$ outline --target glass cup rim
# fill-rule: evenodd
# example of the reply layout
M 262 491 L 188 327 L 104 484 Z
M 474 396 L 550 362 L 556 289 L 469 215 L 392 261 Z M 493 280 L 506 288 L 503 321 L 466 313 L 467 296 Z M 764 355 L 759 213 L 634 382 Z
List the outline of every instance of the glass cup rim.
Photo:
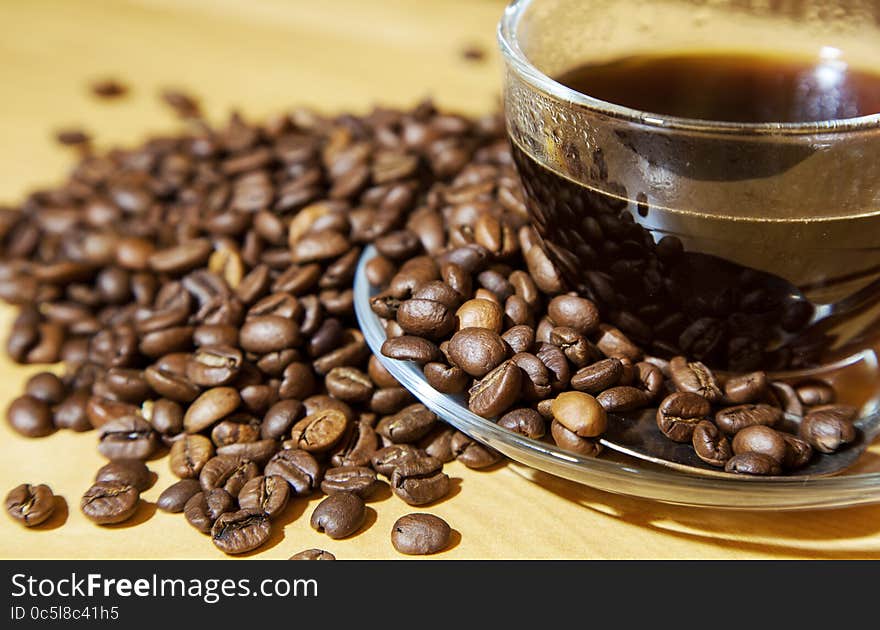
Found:
M 519 77 L 538 90 L 566 102 L 581 106 L 609 117 L 660 129 L 696 132 L 712 132 L 724 134 L 792 136 L 807 135 L 836 135 L 846 133 L 880 131 L 880 112 L 858 117 L 810 122 L 787 122 L 745 123 L 677 117 L 643 111 L 596 98 L 570 88 L 558 82 L 537 68 L 526 56 L 520 45 L 517 32 L 520 20 L 531 5 L 542 0 L 512 0 L 506 8 L 497 28 L 497 38 L 502 55 L 506 63 Z

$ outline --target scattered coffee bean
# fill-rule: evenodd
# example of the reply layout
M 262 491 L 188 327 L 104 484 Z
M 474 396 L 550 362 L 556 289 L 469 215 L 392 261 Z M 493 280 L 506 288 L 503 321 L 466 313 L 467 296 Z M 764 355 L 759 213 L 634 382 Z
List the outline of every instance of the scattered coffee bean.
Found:
M 149 458 L 156 450 L 158 446 L 158 438 L 151 425 L 145 420 L 139 416 L 129 415 L 108 422 L 100 427 L 98 451 L 110 460 L 144 460 Z
M 236 512 L 228 512 L 220 515 L 214 523 L 210 531 L 212 542 L 223 552 L 232 555 L 245 553 L 253 550 L 264 544 L 269 539 L 271 532 L 269 517 L 262 513 L 243 509 Z
M 321 490 L 329 495 L 345 492 L 354 494 L 365 500 L 371 496 L 378 486 L 376 474 L 372 469 L 362 466 L 343 466 L 328 469 L 325 473 L 321 485 Z
M 469 468 L 478 469 L 489 467 L 499 462 L 503 456 L 495 450 L 474 440 L 463 433 L 459 432 L 455 432 L 450 441 L 450 448 L 455 458 Z
M 214 447 L 212 443 L 207 437 L 197 434 L 185 436 L 172 444 L 169 456 L 169 465 L 172 473 L 182 479 L 197 478 L 207 463 L 214 455 Z
M 799 430 L 799 437 L 805 441 L 813 448 L 823 453 L 832 453 L 856 439 L 857 433 L 851 421 L 855 418 L 856 412 L 854 408 L 843 405 L 826 405 L 814 408 L 803 418 Z
M 311 515 L 310 522 L 312 528 L 320 532 L 326 533 L 330 538 L 337 539 L 348 537 L 357 531 L 364 524 L 366 517 L 366 510 L 363 500 L 358 496 L 349 492 L 340 492 L 329 496 L 318 504 Z
M 607 415 L 601 404 L 591 395 L 580 392 L 563 392 L 553 401 L 551 409 L 554 419 L 559 423 L 580 437 L 596 437 L 604 433 L 607 426 Z
M 56 499 L 49 486 L 42 484 L 36 485 L 22 484 L 12 489 L 6 496 L 5 501 L 6 511 L 12 518 L 27 527 L 36 526 L 46 521 L 53 514 L 56 504 Z
M 43 437 L 52 433 L 54 429 L 51 410 L 48 404 L 42 400 L 29 395 L 25 395 L 13 400 L 7 410 L 7 419 L 11 427 L 20 434 L 27 437 Z
M 95 483 L 127 485 L 134 486 L 140 493 L 147 490 L 153 485 L 153 475 L 143 461 L 136 459 L 119 459 L 106 464 L 97 471 L 95 478 Z
M 271 519 L 279 515 L 287 505 L 290 492 L 290 487 L 284 478 L 277 476 L 260 476 L 252 479 L 243 486 L 238 496 L 238 502 L 241 509 L 263 513 Z
M 441 552 L 447 548 L 450 542 L 451 528 L 444 520 L 432 514 L 420 513 L 412 513 L 398 519 L 393 526 L 391 534 L 392 544 L 397 551 L 409 555 L 427 555 Z
M 336 557 L 332 553 L 319 549 L 309 549 L 297 553 L 290 557 L 289 560 L 336 560 Z
M 116 524 L 124 521 L 132 517 L 137 509 L 140 498 L 138 490 L 133 486 L 121 484 L 95 483 L 83 496 L 80 504 L 81 510 L 87 518 L 100 525 Z
M 728 460 L 734 455 L 730 442 L 714 423 L 707 420 L 700 420 L 693 429 L 692 442 L 695 452 L 700 459 L 711 466 L 724 467 Z
M 428 504 L 440 500 L 449 493 L 449 478 L 442 470 L 442 462 L 432 457 L 426 456 L 404 457 L 395 465 L 391 474 L 391 484 L 393 492 L 407 503 L 415 506 Z
M 284 479 L 290 486 L 294 496 L 306 496 L 312 493 L 320 484 L 321 468 L 315 458 L 306 451 L 298 449 L 286 449 L 279 452 L 266 464 L 264 474 L 268 476 L 275 475 Z
M 186 504 L 191 498 L 197 494 L 201 493 L 201 487 L 197 479 L 181 479 L 164 490 L 160 495 L 156 502 L 157 508 L 170 513 L 178 513 L 183 511 Z
M 784 460 L 786 452 L 786 443 L 781 433 L 769 427 L 761 425 L 755 425 L 741 429 L 734 437 L 732 441 L 733 452 L 737 455 L 748 452 L 759 453 L 771 457 L 781 464 Z
M 501 417 L 498 421 L 498 425 L 509 430 L 529 438 L 535 439 L 539 439 L 545 435 L 546 431 L 546 423 L 540 414 L 535 410 L 528 408 L 520 408 L 508 412 Z
M 747 404 L 726 408 L 717 412 L 715 416 L 715 423 L 722 431 L 729 435 L 734 435 L 744 428 L 757 425 L 774 427 L 782 418 L 782 410 L 766 404 Z
M 677 392 L 665 398 L 658 409 L 656 417 L 657 425 L 664 434 L 673 441 L 685 443 L 691 442 L 697 425 L 708 418 L 711 413 L 711 406 L 708 400 L 699 395 L 689 392 Z

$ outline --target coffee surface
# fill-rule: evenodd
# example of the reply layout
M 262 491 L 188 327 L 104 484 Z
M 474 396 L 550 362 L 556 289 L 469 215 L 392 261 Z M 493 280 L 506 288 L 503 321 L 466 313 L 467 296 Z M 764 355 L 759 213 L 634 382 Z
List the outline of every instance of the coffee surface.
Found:
M 880 112 L 880 72 L 854 68 L 841 59 L 807 59 L 756 54 L 695 52 L 679 54 L 634 55 L 606 63 L 577 66 L 556 78 L 560 83 L 592 97 L 647 112 L 694 119 L 749 123 L 782 122 L 790 123 L 852 118 Z

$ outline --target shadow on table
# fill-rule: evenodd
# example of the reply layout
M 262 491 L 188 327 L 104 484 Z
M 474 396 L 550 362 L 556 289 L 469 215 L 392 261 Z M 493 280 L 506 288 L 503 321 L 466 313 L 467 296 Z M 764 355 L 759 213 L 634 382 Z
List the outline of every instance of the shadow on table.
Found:
M 732 511 L 679 506 L 608 493 L 522 466 L 513 465 L 509 468 L 516 474 L 533 482 L 557 496 L 613 518 L 671 536 L 724 548 L 768 554 L 841 559 L 880 559 L 880 541 L 870 546 L 860 539 L 880 533 L 880 505 L 864 506 L 810 512 Z M 841 548 L 821 548 L 822 541 L 840 543 L 851 539 L 854 544 Z

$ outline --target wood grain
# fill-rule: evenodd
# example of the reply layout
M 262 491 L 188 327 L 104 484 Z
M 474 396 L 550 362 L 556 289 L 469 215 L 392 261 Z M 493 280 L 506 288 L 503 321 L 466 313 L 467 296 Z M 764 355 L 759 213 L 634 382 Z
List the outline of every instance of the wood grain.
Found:
M 72 152 L 53 144 L 53 130 L 78 125 L 92 132 L 100 146 L 135 143 L 149 134 L 172 131 L 176 124 L 155 95 L 164 86 L 183 86 L 200 96 L 210 117 L 219 121 L 234 106 L 253 118 L 302 103 L 330 111 L 364 111 L 374 104 L 409 105 L 430 94 L 445 107 L 477 114 L 497 107 L 501 74 L 493 33 L 504 3 L 494 0 L 332 0 L 312 1 L 152 0 L 32 0 L 0 3 L 0 84 L 4 93 L 0 113 L 0 203 L 14 204 L 33 188 L 59 182 L 73 163 Z M 480 473 L 453 463 L 454 497 L 429 508 L 456 529 L 455 545 L 440 558 L 687 558 L 880 557 L 880 507 L 809 513 L 739 513 L 681 508 L 610 495 L 512 465 Z M 60 433 L 39 441 L 19 438 L 2 421 L 0 431 L 0 489 L 5 491 L 23 481 L 48 483 L 69 502 L 68 514 L 32 531 L 23 529 L 4 516 L 0 520 L 0 558 L 219 558 L 224 556 L 179 516 L 156 512 L 152 503 L 172 480 L 165 459 L 150 464 L 160 477 L 133 523 L 110 528 L 93 527 L 79 512 L 78 501 L 100 463 L 93 434 Z M 371 506 L 375 511 L 362 535 L 336 542 L 310 529 L 307 519 L 317 500 L 293 502 L 270 544 L 252 557 L 285 558 L 302 549 L 319 546 L 345 559 L 400 558 L 389 543 L 392 522 L 411 509 L 387 492 Z M 5 407 L 35 369 L 12 365 L 4 356 L 0 361 L 0 403 Z M 109 75 L 131 85 L 130 97 L 102 103 L 88 93 L 87 82 Z M 474 43 L 491 52 L 483 64 L 463 60 L 461 50 Z M 0 308 L 0 330 L 7 331 L 13 311 Z

